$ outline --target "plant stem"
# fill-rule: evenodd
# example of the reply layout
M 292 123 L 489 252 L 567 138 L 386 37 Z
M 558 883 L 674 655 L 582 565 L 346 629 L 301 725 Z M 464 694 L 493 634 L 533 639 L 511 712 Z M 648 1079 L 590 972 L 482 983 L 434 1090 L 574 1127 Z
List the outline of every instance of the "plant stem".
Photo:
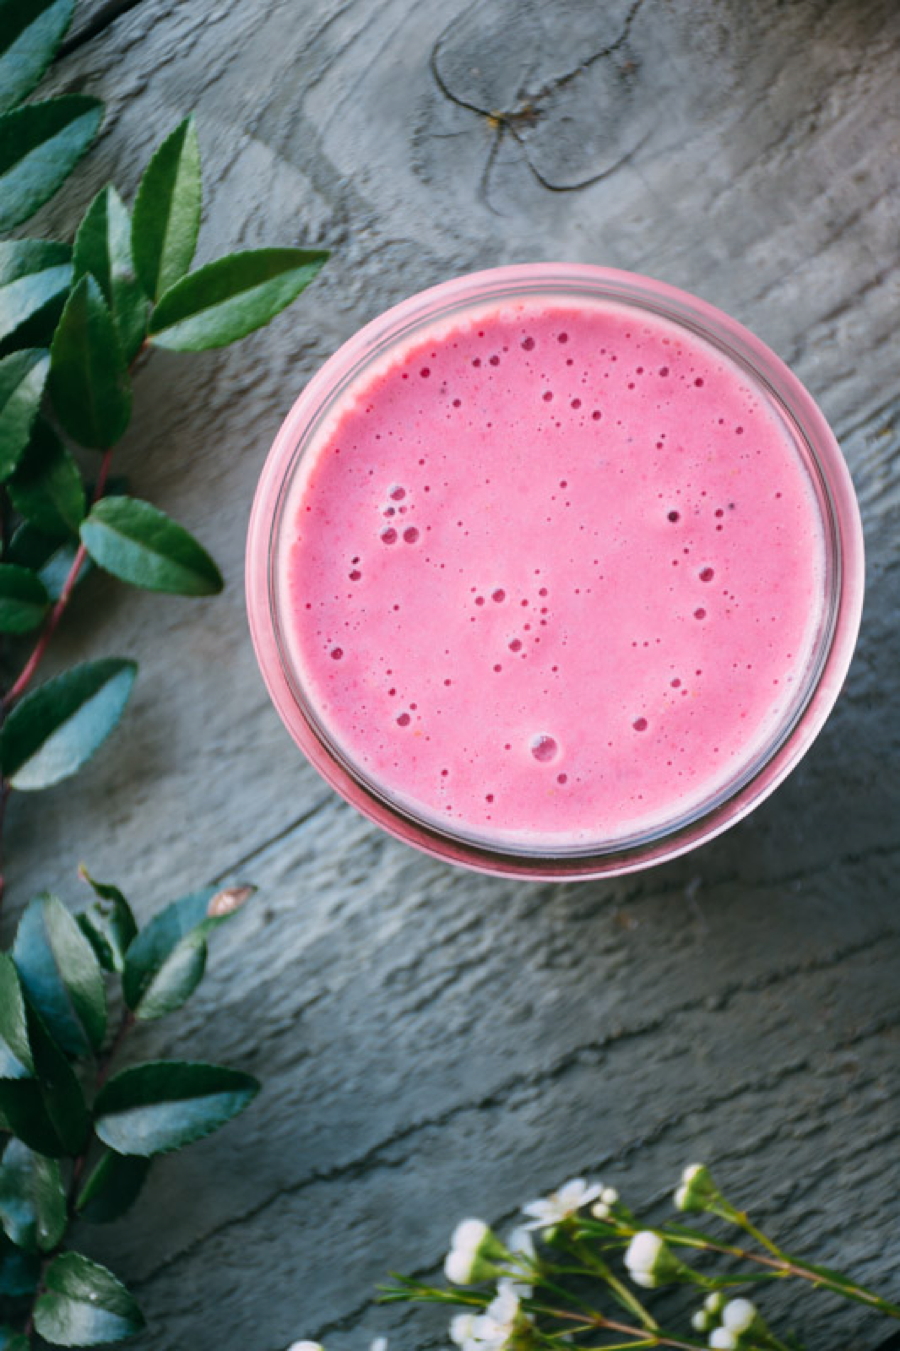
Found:
M 68 605 L 87 555 L 83 543 L 79 545 L 60 593 L 22 670 L 12 686 L 0 700 L 0 725 L 18 700 L 24 694 L 33 678 L 46 652 L 50 642 Z M 2 870 L 3 850 L 3 834 L 6 806 L 12 785 L 0 778 L 0 906 L 4 898 L 5 882 Z M 92 505 L 102 497 L 106 486 L 114 447 L 110 447 L 104 452 L 91 500 Z
M 63 615 L 68 606 L 75 586 L 87 555 L 84 545 L 80 543 L 59 596 L 47 619 L 31 653 L 19 676 L 0 704 L 0 713 L 5 714 L 24 693 L 34 676 Z M 91 501 L 96 502 L 104 493 L 114 447 L 110 447 L 104 453 Z
M 900 1307 L 862 1286 L 839 1277 L 780 1251 L 778 1257 L 762 1255 L 734 1245 L 718 1243 L 707 1238 L 691 1239 L 680 1233 L 671 1233 L 661 1229 L 660 1234 L 673 1246 L 681 1246 L 728 1255 L 766 1267 L 783 1278 L 794 1277 L 804 1279 L 853 1301 L 867 1305 L 892 1318 L 900 1319 Z
M 589 1317 L 569 1311 L 542 1306 L 535 1306 L 537 1312 L 571 1322 L 577 1322 L 585 1327 L 616 1332 L 635 1339 L 635 1344 L 642 1346 L 667 1346 L 676 1348 L 680 1351 L 708 1351 L 705 1342 L 687 1341 L 674 1337 L 664 1329 L 659 1328 L 652 1330 L 642 1327 L 635 1327 L 610 1319 L 599 1313 L 594 1313 Z M 748 1347 L 748 1351 L 753 1351 L 753 1347 Z
M 637 1316 L 647 1330 L 654 1332 L 658 1329 L 659 1325 L 637 1296 L 632 1293 L 614 1274 L 605 1261 L 591 1252 L 587 1246 L 577 1241 L 571 1245 L 570 1250 L 585 1266 L 588 1270 L 597 1275 L 609 1285 L 614 1294 L 624 1306 Z
M 124 1008 L 119 1025 L 106 1051 L 99 1059 L 95 1083 L 96 1091 L 101 1090 L 112 1068 L 114 1060 L 127 1034 L 133 1027 L 136 1020 L 132 1010 Z M 79 1185 L 87 1163 L 88 1153 L 86 1151 L 74 1158 L 68 1196 L 68 1209 L 70 1217 L 74 1218 Z

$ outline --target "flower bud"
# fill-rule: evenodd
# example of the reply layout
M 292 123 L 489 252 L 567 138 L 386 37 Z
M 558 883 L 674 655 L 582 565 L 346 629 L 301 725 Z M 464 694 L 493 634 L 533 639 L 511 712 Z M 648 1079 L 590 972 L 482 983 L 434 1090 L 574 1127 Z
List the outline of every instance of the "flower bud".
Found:
M 451 1248 L 445 1260 L 444 1270 L 447 1277 L 453 1284 L 468 1285 L 489 1280 L 503 1273 L 503 1267 L 497 1264 L 511 1260 L 511 1254 L 502 1242 L 483 1221 L 476 1219 L 467 1219 L 458 1224 L 451 1238 Z
M 760 1322 L 755 1305 L 749 1300 L 745 1298 L 736 1298 L 726 1303 L 722 1311 L 722 1325 L 738 1337 L 746 1332 L 755 1324 Z
M 472 1338 L 476 1322 L 476 1315 L 469 1313 L 463 1313 L 455 1316 L 451 1319 L 449 1330 L 450 1339 L 458 1346 L 463 1347 Z
M 704 1301 L 704 1308 L 712 1314 L 716 1315 L 720 1314 L 727 1302 L 727 1297 L 723 1291 L 717 1291 L 708 1295 Z
M 738 1343 L 735 1335 L 724 1327 L 720 1327 L 713 1330 L 709 1337 L 708 1342 L 709 1347 L 716 1351 L 736 1351 Z
M 320 1344 L 310 1341 L 302 1340 L 294 1343 L 288 1348 L 288 1351 L 324 1351 L 324 1349 Z
M 712 1326 L 713 1320 L 710 1314 L 704 1309 L 700 1309 L 693 1314 L 691 1318 L 691 1324 L 695 1331 L 702 1333 L 708 1332 Z
M 690 1269 L 678 1259 L 661 1236 L 651 1231 L 641 1231 L 633 1237 L 625 1253 L 625 1263 L 632 1280 L 638 1285 L 649 1289 L 665 1283 L 693 1277 Z
M 675 1204 L 677 1209 L 688 1212 L 700 1212 L 709 1209 L 710 1203 L 720 1199 L 720 1192 L 713 1181 L 710 1172 L 704 1164 L 694 1164 L 686 1167 L 682 1174 L 681 1183 L 675 1193 Z

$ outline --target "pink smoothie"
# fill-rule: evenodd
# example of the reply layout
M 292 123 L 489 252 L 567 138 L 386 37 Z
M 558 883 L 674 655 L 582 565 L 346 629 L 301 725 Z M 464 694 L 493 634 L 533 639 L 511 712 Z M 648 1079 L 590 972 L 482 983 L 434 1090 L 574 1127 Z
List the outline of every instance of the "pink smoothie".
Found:
M 815 492 L 786 427 L 739 367 L 710 343 L 663 319 L 603 300 L 566 303 L 535 298 L 477 309 L 422 331 L 351 386 L 305 457 L 289 506 L 288 645 L 310 704 L 327 735 L 377 791 L 440 828 L 504 848 L 567 849 L 623 841 L 672 825 L 722 793 L 760 757 L 798 693 L 822 619 L 825 546 Z

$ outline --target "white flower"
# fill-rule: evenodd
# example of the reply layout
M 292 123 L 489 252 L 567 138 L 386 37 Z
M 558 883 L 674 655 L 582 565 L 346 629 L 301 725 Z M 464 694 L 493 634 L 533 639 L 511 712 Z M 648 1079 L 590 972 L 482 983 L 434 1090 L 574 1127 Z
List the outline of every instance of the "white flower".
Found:
M 444 1269 L 447 1279 L 456 1284 L 467 1285 L 490 1279 L 501 1272 L 496 1261 L 509 1257 L 509 1252 L 483 1220 L 467 1219 L 458 1224 L 452 1235 L 450 1250 L 445 1260 Z
M 529 1321 L 527 1315 L 521 1311 L 518 1297 L 510 1287 L 510 1282 L 500 1281 L 498 1285 L 498 1295 L 487 1307 L 484 1315 L 473 1319 L 468 1338 L 464 1344 L 465 1351 L 501 1351 L 510 1346 L 515 1335 Z
M 722 1311 L 722 1320 L 724 1327 L 734 1334 L 739 1335 L 750 1328 L 757 1316 L 756 1306 L 750 1301 L 744 1298 L 737 1298 L 726 1303 Z
M 525 1227 L 529 1229 L 547 1229 L 561 1223 L 601 1196 L 603 1189 L 602 1184 L 588 1184 L 583 1178 L 576 1178 L 567 1182 L 557 1191 L 529 1203 L 523 1207 L 523 1212 L 531 1218 Z
M 288 1351 L 325 1351 L 321 1344 L 306 1340 L 302 1340 L 294 1343 L 288 1348 Z
M 724 1327 L 718 1327 L 710 1335 L 708 1341 L 709 1347 L 716 1351 L 736 1351 L 737 1345 L 737 1339 L 734 1334 Z
M 591 1207 L 591 1214 L 598 1219 L 605 1220 L 609 1218 L 613 1208 L 619 1200 L 619 1192 L 613 1187 L 604 1187 L 600 1194 L 600 1198 Z
M 455 1315 L 451 1320 L 449 1330 L 450 1339 L 458 1346 L 465 1347 L 472 1337 L 475 1324 L 477 1320 L 475 1315 L 468 1313 Z
M 370 1344 L 370 1351 L 387 1351 L 388 1343 L 387 1338 L 382 1336 L 374 1339 Z
M 680 1184 L 674 1193 L 674 1204 L 680 1211 L 701 1212 L 708 1208 L 710 1202 L 719 1199 L 719 1192 L 706 1166 L 702 1164 L 691 1164 L 683 1170 Z
M 624 1260 L 633 1281 L 644 1288 L 654 1288 L 657 1284 L 656 1271 L 665 1248 L 664 1241 L 658 1235 L 648 1231 L 641 1231 L 633 1237 L 626 1250 Z
M 651 1231 L 641 1231 L 632 1238 L 626 1250 L 624 1258 L 630 1277 L 636 1284 L 649 1289 L 670 1282 L 694 1279 L 690 1269 L 679 1259 L 661 1236 Z

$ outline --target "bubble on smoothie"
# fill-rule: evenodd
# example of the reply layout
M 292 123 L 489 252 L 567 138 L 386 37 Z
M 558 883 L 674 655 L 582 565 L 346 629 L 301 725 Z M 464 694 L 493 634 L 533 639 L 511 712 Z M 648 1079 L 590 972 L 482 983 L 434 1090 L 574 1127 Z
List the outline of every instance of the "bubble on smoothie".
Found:
M 381 531 L 380 536 L 382 542 L 387 545 L 393 545 L 398 539 L 398 531 L 392 527 L 386 527 Z
M 545 733 L 534 735 L 531 741 L 530 746 L 532 756 L 541 763 L 546 763 L 553 760 L 558 752 L 558 744 L 554 737 Z

